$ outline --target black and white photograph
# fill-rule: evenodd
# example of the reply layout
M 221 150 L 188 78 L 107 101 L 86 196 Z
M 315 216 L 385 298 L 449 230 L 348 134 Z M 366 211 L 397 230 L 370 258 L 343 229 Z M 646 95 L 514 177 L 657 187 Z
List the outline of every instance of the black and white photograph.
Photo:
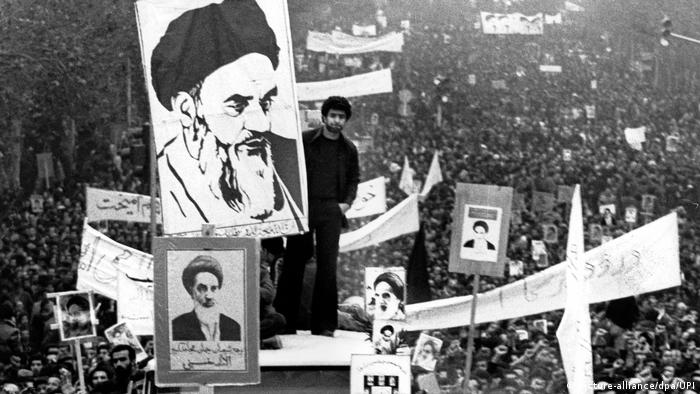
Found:
M 464 210 L 464 217 L 462 235 L 462 248 L 460 252 L 460 258 L 496 262 L 498 255 L 498 237 L 500 234 L 501 212 L 501 208 L 471 205 L 465 205 Z
M 416 343 L 411 363 L 411 365 L 416 366 L 425 371 L 434 371 L 437 363 L 440 358 L 440 353 L 443 341 L 439 339 L 423 333 L 421 333 Z
M 163 267 L 156 270 L 155 290 L 156 318 L 156 352 L 169 355 L 164 360 L 168 367 L 166 374 L 157 373 L 157 382 L 168 383 L 171 378 L 175 384 L 180 378 L 189 384 L 208 376 L 212 382 L 229 383 L 254 377 L 256 368 L 257 343 L 252 340 L 259 337 L 259 323 L 257 299 L 259 264 L 259 246 L 254 239 L 196 238 L 162 238 L 156 240 L 156 266 Z
M 406 276 L 406 270 L 402 267 L 365 267 L 365 300 L 366 310 L 368 314 L 377 320 L 405 320 Z
M 62 341 L 76 340 L 93 337 L 97 335 L 96 329 L 97 323 L 95 315 L 95 308 L 92 293 L 79 291 L 56 293 L 57 301 L 57 307 L 60 336 Z
M 148 356 L 140 342 L 138 337 L 134 334 L 127 322 L 120 322 L 104 330 L 105 336 L 110 343 L 115 346 L 118 345 L 126 345 L 135 350 L 135 360 L 139 362 L 147 358 Z
M 374 319 L 373 324 L 372 343 L 375 350 L 376 354 L 397 354 L 398 347 L 405 347 L 405 327 L 403 322 L 394 320 L 378 320 Z

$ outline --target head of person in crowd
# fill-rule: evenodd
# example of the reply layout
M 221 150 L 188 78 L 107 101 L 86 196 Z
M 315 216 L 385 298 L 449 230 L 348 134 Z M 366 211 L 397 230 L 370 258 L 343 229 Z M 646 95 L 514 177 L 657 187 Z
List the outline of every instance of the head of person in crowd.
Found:
M 106 364 L 100 363 L 89 372 L 88 377 L 88 383 L 91 388 L 91 392 L 103 393 L 106 394 L 111 392 L 114 390 L 113 381 L 113 370 Z
M 40 354 L 33 354 L 29 359 L 29 366 L 34 376 L 40 376 L 44 367 L 44 357 Z
M 98 344 L 97 349 L 97 356 L 99 360 L 103 362 L 108 363 L 110 362 L 110 352 L 111 346 L 106 342 L 102 342 Z
M 323 102 L 321 109 L 322 121 L 327 131 L 333 136 L 337 136 L 344 129 L 346 122 L 352 117 L 352 107 L 348 100 L 344 97 L 338 96 L 330 96 Z
M 135 351 L 131 346 L 122 344 L 114 347 L 110 352 L 110 359 L 115 372 L 115 378 L 118 385 L 126 383 L 130 379 L 134 372 L 136 357 Z

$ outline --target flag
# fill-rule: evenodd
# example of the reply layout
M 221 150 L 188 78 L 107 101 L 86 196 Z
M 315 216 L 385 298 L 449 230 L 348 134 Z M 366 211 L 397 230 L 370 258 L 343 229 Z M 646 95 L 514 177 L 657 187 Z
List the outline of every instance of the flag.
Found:
M 583 223 L 580 192 L 580 186 L 576 185 L 573 198 L 569 224 L 569 231 L 567 243 L 567 262 L 565 270 L 566 289 L 565 312 L 556 334 L 559 341 L 563 364 L 566 374 L 569 393 L 574 394 L 593 393 L 593 377 L 589 305 L 588 307 L 589 290 L 585 272 L 588 268 L 585 264 L 584 251 Z
M 420 194 L 421 197 L 424 198 L 428 195 L 434 185 L 443 181 L 441 170 L 438 158 L 438 153 L 437 150 L 434 154 L 428 173 L 426 177 L 425 182 L 423 189 Z
M 409 195 L 414 194 L 414 184 L 413 179 L 415 172 L 410 166 L 407 156 L 404 157 L 404 163 L 399 184 L 399 188 Z
M 427 251 L 425 245 L 425 235 L 424 226 L 421 225 L 415 239 L 413 248 L 409 259 L 407 273 L 407 304 L 431 301 L 431 295 L 429 283 L 429 277 L 427 265 Z

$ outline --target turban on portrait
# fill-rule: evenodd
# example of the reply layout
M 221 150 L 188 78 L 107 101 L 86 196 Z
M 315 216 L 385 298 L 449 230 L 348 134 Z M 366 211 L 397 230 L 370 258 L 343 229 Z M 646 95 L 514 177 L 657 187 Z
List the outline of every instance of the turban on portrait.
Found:
M 194 284 L 194 279 L 197 274 L 203 272 L 207 272 L 213 274 L 217 279 L 220 287 L 222 286 L 223 280 L 223 273 L 222 268 L 219 262 L 210 256 L 201 255 L 194 258 L 184 269 L 182 275 L 182 281 L 185 288 L 189 292 Z
M 171 22 L 151 54 L 151 71 L 152 85 L 161 104 L 172 111 L 171 98 L 176 96 L 178 92 L 189 92 L 213 72 L 223 66 L 231 63 L 248 53 L 259 53 L 269 58 L 275 70 L 279 61 L 275 34 L 268 24 L 264 13 L 255 0 L 225 0 L 219 4 L 211 4 L 201 8 L 189 10 Z
M 374 282 L 374 288 L 381 282 L 385 282 L 390 286 L 395 296 L 401 300 L 403 299 L 404 286 L 403 282 L 397 274 L 393 272 L 388 271 L 384 272 L 377 276 Z

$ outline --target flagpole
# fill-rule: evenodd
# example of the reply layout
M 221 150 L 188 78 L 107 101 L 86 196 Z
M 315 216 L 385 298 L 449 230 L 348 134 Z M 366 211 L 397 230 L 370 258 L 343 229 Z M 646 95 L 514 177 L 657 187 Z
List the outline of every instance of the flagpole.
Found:
M 466 354 L 465 377 L 463 388 L 464 390 L 464 394 L 470 394 L 470 389 L 469 385 L 474 347 L 475 325 L 475 318 L 477 301 L 477 297 L 479 289 L 480 277 L 479 273 L 475 273 L 473 279 L 473 286 L 470 321 Z

